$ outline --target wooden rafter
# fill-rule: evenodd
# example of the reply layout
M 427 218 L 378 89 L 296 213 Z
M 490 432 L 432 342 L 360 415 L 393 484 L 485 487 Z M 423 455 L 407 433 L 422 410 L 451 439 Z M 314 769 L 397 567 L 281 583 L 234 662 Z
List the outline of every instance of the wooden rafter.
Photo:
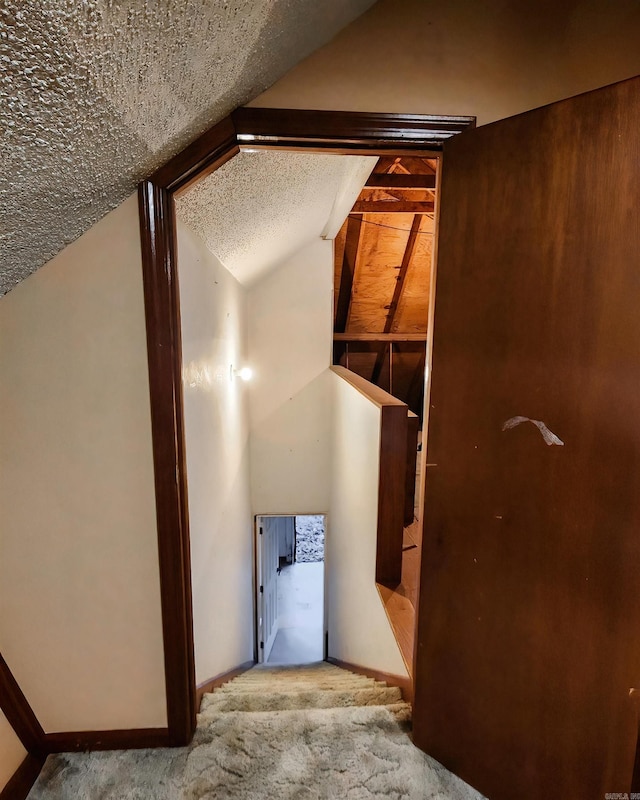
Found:
M 393 169 L 396 159 L 395 157 L 391 156 L 381 156 L 375 166 L 372 174 L 377 174 L 390 173 Z
M 357 333 L 334 333 L 334 341 L 342 342 L 425 342 L 427 337 L 426 333 L 378 333 L 361 332 Z
M 419 202 L 395 200 L 374 201 L 363 200 L 365 201 L 356 201 L 351 213 L 360 214 L 366 213 L 373 214 L 403 213 L 422 214 L 429 214 L 434 212 L 434 202 L 431 201 Z
M 402 189 L 369 187 L 364 187 L 361 191 L 357 202 L 394 202 L 417 203 L 433 203 L 435 194 L 433 190 L 421 188 Z
M 415 215 L 412 224 L 407 241 L 395 287 L 393 296 L 387 316 L 384 328 L 384 333 L 390 333 L 392 328 L 394 319 L 404 288 L 409 267 L 415 248 L 422 220 L 420 215 Z
M 396 312 L 400 302 L 406 281 L 408 270 L 416 245 L 422 218 L 417 213 L 414 217 L 407 241 L 395 287 L 393 297 L 388 312 L 383 332 L 387 334 L 391 332 Z M 378 382 L 387 351 L 387 346 L 386 344 L 381 347 L 373 369 L 371 381 L 376 384 Z
M 423 174 L 417 174 L 413 175 L 398 173 L 384 174 L 372 173 L 369 177 L 365 185 L 369 188 L 394 189 L 425 189 L 434 190 L 436 187 L 436 174 L 431 174 L 427 175 Z
M 343 259 L 337 305 L 335 314 L 334 333 L 345 333 L 351 300 L 355 269 L 362 228 L 362 214 L 351 214 L 349 217 Z

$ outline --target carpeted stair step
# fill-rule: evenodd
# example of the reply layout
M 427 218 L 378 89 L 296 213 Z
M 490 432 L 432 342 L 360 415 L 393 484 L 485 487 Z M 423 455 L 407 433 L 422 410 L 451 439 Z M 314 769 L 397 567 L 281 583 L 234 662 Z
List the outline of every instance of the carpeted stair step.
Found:
M 233 681 L 239 685 L 250 685 L 254 683 L 282 683 L 301 682 L 317 684 L 322 683 L 342 681 L 354 682 L 369 681 L 374 679 L 366 676 L 353 674 L 344 671 L 340 673 L 329 673 L 325 672 L 314 675 L 298 675 L 291 673 L 286 676 L 272 676 L 267 673 L 261 672 L 255 675 L 248 673 L 246 677 L 244 675 L 237 678 Z
M 354 674 L 349 671 L 335 664 L 325 661 L 318 661 L 300 665 L 292 664 L 273 664 L 269 663 L 255 664 L 249 671 L 244 673 L 241 677 L 262 672 L 274 674 L 308 674 L 324 672 L 345 672 L 348 674 Z
M 257 692 L 278 690 L 291 691 L 302 691 L 310 689 L 343 690 L 350 690 L 376 688 L 383 688 L 387 684 L 365 678 L 361 680 L 350 680 L 346 679 L 318 681 L 298 681 L 293 679 L 288 682 L 254 681 L 243 683 L 228 683 L 216 688 L 215 692 Z
M 407 715 L 407 703 L 393 706 L 374 706 L 223 714 L 207 719 L 200 718 L 187 773 L 193 782 L 187 784 L 193 798 L 240 798 L 285 797 L 334 798 L 349 797 L 366 799 L 401 798 L 408 800 L 476 800 L 477 794 L 451 793 L 439 774 L 422 768 L 427 757 L 410 747 L 405 725 L 398 719 L 402 710 Z M 211 768 L 212 759 L 219 771 L 219 776 Z M 274 775 L 275 765 L 279 771 L 277 781 Z
M 324 662 L 307 667 L 275 666 L 258 665 L 252 668 L 233 680 L 233 684 L 242 684 L 256 682 L 284 682 L 288 683 L 292 681 L 301 682 L 319 682 L 334 680 L 348 680 L 353 681 L 372 680 L 366 676 L 352 672 Z
M 255 666 L 234 680 L 241 681 L 262 680 L 266 679 L 273 680 L 290 679 L 294 677 L 297 679 L 321 679 L 328 676 L 357 676 L 353 673 L 325 662 L 321 662 L 310 666 L 296 667 L 283 665 L 279 666 L 259 665 Z
M 323 690 L 308 690 L 292 692 L 279 691 L 263 692 L 217 692 L 204 695 L 201 707 L 201 715 L 207 715 L 240 711 L 273 711 L 312 708 L 331 708 L 395 704 L 402 700 L 400 688 L 387 686 L 345 691 Z
M 397 722 L 403 726 L 405 730 L 411 730 L 412 714 L 412 709 L 410 704 L 403 701 L 381 705 L 376 704 L 368 706 L 356 706 L 363 708 L 383 708 L 390 712 Z M 343 707 L 312 708 L 314 709 L 297 708 L 274 710 L 254 711 L 234 710 L 228 713 L 232 714 L 249 716 L 254 715 L 258 716 L 285 713 L 292 713 L 308 710 L 333 711 L 343 710 L 348 713 L 355 706 L 341 706 Z M 197 716 L 199 727 L 205 727 L 212 723 L 213 720 L 226 713 L 210 708 L 205 711 L 201 711 Z
M 256 684 L 255 686 L 230 686 L 226 684 L 215 689 L 214 694 L 261 694 L 267 692 L 303 692 L 316 691 L 339 692 L 356 692 L 365 691 L 368 689 L 382 689 L 386 688 L 387 684 L 376 681 L 369 683 L 333 683 L 327 684 L 299 683 L 283 684 L 277 686 L 271 683 Z
M 196 738 L 197 743 L 200 739 L 200 731 L 204 739 L 208 737 L 207 733 L 220 727 L 219 719 L 236 719 L 247 727 L 265 728 L 272 725 L 295 724 L 301 720 L 311 720 L 324 722 L 331 720 L 340 724 L 356 719 L 375 717 L 379 720 L 392 720 L 406 729 L 411 720 L 411 706 L 404 702 L 385 705 L 332 707 L 328 708 L 310 708 L 263 711 L 235 711 L 229 714 L 211 715 L 199 714 Z
M 265 713 L 223 714 L 199 723 L 194 740 L 188 747 L 50 755 L 40 778 L 29 796 L 31 800 L 77 800 L 81 798 L 100 798 L 104 800 L 234 800 L 338 798 L 353 800 L 427 800 L 482 800 L 480 795 L 412 745 L 410 738 L 387 705 L 356 708 L 314 709 Z
M 188 747 L 50 755 L 29 800 L 75 800 L 86 797 L 107 800 L 137 800 L 155 797 L 159 800 L 256 800 L 260 798 L 352 798 L 356 800 L 383 800 L 388 797 L 406 800 L 483 800 L 479 794 L 414 747 L 407 735 L 412 708 L 401 700 L 400 690 L 328 665 L 314 665 L 310 668 L 255 668 L 204 697 L 195 737 Z

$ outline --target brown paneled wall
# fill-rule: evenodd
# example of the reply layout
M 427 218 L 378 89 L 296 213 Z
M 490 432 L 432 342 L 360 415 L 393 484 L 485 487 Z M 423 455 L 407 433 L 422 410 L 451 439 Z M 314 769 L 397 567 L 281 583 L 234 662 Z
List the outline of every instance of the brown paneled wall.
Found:
M 640 536 L 640 334 L 638 254 L 640 250 L 640 79 L 635 79 L 460 135 L 444 151 L 431 399 L 427 459 L 431 465 L 427 482 L 418 638 L 414 726 L 416 743 L 494 800 L 601 799 L 608 792 L 630 791 L 638 730 L 637 710 L 630 693 L 640 682 Z M 550 445 L 539 426 L 513 417 L 542 421 L 559 439 Z

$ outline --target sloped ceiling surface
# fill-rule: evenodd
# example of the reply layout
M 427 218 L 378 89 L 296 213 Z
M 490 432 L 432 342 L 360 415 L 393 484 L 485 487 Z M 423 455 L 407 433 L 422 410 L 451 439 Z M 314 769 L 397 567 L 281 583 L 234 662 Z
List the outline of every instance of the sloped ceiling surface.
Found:
M 241 283 L 248 285 L 258 280 L 272 268 L 281 263 L 303 246 L 322 234 L 333 213 L 343 204 L 342 219 L 346 215 L 377 161 L 377 157 L 366 157 L 267 151 L 242 152 L 215 172 L 196 184 L 176 201 L 176 215 L 203 240 L 209 249 Z
M 0 288 L 2 295 L 82 233 L 134 190 L 136 183 L 176 153 L 202 131 L 268 87 L 283 74 L 373 4 L 373 0 L 136 0 L 120 4 L 109 0 L 5 0 L 0 6 Z

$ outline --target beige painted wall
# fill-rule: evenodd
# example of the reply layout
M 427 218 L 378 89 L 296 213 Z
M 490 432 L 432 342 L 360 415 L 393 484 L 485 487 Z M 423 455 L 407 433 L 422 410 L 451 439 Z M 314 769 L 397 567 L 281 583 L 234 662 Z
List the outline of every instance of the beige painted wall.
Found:
M 131 198 L 0 301 L 0 506 L 4 510 L 0 538 L 0 646 L 46 730 L 158 726 L 166 722 L 147 374 L 136 200 Z M 443 5 L 430 0 L 384 0 L 254 101 L 254 105 L 477 115 L 480 124 L 640 73 L 640 6 L 633 0 L 508 3 L 504 0 L 454 0 Z M 265 512 L 325 511 L 328 506 L 329 412 L 327 376 L 314 369 L 300 377 L 284 371 L 259 335 L 272 324 L 259 300 L 277 296 L 278 273 L 257 287 L 251 302 L 256 379 L 253 404 L 254 509 Z M 327 344 L 330 340 L 330 294 L 313 295 L 312 278 L 293 287 L 300 305 L 281 305 L 283 316 L 299 324 L 304 336 L 319 328 L 306 322 L 307 313 L 322 315 L 316 302 L 327 305 Z M 290 341 L 292 365 L 301 359 L 300 343 Z M 285 340 L 285 324 L 273 332 L 273 342 Z M 272 452 L 280 466 L 272 474 L 267 466 Z M 290 424 L 301 438 L 288 444 Z M 280 375 L 259 372 L 262 361 Z M 270 391 L 280 380 L 289 394 Z
M 166 726 L 164 673 L 146 347 L 137 205 L 134 195 L 0 301 L 0 585 L 0 649 L 46 732 Z
M 20 765 L 26 756 L 27 752 L 1 710 L 0 713 L 0 793 Z
M 334 407 L 334 432 L 331 477 L 331 500 L 326 541 L 327 605 L 330 656 L 358 665 L 403 676 L 408 674 L 375 583 L 381 410 L 335 373 L 330 372 Z
M 327 612 L 330 655 L 356 664 L 405 676 L 407 672 L 375 584 L 380 418 L 379 410 L 328 369 L 332 353 L 333 242 L 318 240 L 303 249 L 249 291 L 249 359 L 256 372 L 250 391 L 252 500 L 254 513 L 292 514 L 328 511 L 326 548 Z
M 187 226 L 178 220 L 178 254 L 182 331 L 184 408 L 192 566 L 194 628 L 197 684 L 253 658 L 252 525 L 249 490 L 249 441 L 247 396 L 248 386 L 239 379 L 230 380 L 230 366 L 238 367 L 246 362 L 246 291 Z
M 254 106 L 368 111 L 474 115 L 483 124 L 640 73 L 640 5 L 634 0 L 565 0 L 524 0 L 518 3 L 507 0 L 450 0 L 444 3 L 433 0 L 380 0 L 374 7 L 341 32 L 334 40 L 308 57 L 250 104 Z
M 332 330 L 333 242 L 317 239 L 267 276 L 250 290 L 248 296 L 250 361 L 256 372 L 250 388 L 252 504 L 254 513 L 296 514 L 326 512 L 329 504 L 329 485 L 331 434 L 331 392 L 328 368 L 331 362 Z

